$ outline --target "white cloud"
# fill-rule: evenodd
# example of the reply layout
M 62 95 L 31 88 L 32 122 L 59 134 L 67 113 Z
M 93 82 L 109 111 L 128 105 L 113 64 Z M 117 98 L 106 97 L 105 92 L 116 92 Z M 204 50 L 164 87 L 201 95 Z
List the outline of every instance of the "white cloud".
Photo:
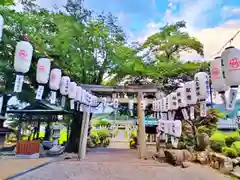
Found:
M 231 18 L 231 17 L 240 15 L 240 8 L 238 8 L 231 6 L 224 6 L 222 9 L 221 15 L 223 19 Z
M 60 9 L 61 9 L 63 5 L 65 5 L 67 2 L 67 0 L 36 0 L 37 4 L 43 8 L 50 9 L 52 10 L 54 6 L 55 8 L 55 6 Z
M 194 0 L 196 1 L 188 0 L 169 0 L 168 8 L 165 12 L 162 22 L 151 22 L 147 24 L 145 32 L 141 32 L 136 38 L 139 42 L 143 42 L 150 35 L 156 33 L 161 26 L 167 23 L 173 23 L 184 19 L 187 23 L 187 27 L 186 31 L 192 36 L 196 37 L 198 39 L 203 43 L 204 47 L 204 51 L 205 57 L 203 58 L 208 60 L 214 53 L 220 50 L 223 45 L 240 29 L 240 20 L 238 21 L 234 20 L 225 22 L 224 24 L 216 26 L 217 27 L 207 28 L 208 24 L 212 21 L 211 17 L 212 9 L 219 7 L 221 12 L 225 12 L 227 14 L 221 14 L 223 20 L 230 17 L 234 14 L 240 14 L 240 8 L 229 7 L 225 6 L 221 8 L 220 4 L 222 3 L 222 0 Z M 181 55 L 181 59 L 186 60 L 198 60 L 203 59 L 195 53 L 191 53 L 183 52 Z M 231 43 L 237 47 L 240 47 L 240 35 Z M 176 7 L 178 5 L 179 9 L 176 13 Z
M 188 28 L 187 31 L 190 32 L 194 32 L 202 27 L 205 27 L 209 19 L 209 14 L 208 12 L 212 10 L 216 4 L 216 0 L 194 0 L 196 1 L 188 0 L 169 0 L 168 8 L 165 12 L 161 22 L 149 22 L 146 26 L 145 32 L 141 32 L 137 35 L 136 40 L 140 42 L 143 42 L 148 36 L 153 34 L 157 32 L 162 25 L 169 23 L 174 23 L 178 21 L 185 20 L 187 23 Z M 178 4 L 180 8 L 177 13 L 175 13 L 176 7 Z M 217 3 L 219 3 L 223 0 L 219 0 L 219 2 Z
M 240 30 L 240 21 L 229 21 L 224 24 L 216 27 L 203 29 L 190 34 L 200 40 L 203 44 L 204 46 L 204 50 L 205 58 L 203 59 L 209 60 L 218 54 L 214 54 L 216 53 L 220 50 L 227 41 L 233 37 L 238 30 Z M 182 52 L 181 57 L 185 59 L 192 58 L 201 58 L 195 53 L 183 53 Z M 235 46 L 236 47 L 240 48 L 240 33 L 232 42 L 231 44 Z

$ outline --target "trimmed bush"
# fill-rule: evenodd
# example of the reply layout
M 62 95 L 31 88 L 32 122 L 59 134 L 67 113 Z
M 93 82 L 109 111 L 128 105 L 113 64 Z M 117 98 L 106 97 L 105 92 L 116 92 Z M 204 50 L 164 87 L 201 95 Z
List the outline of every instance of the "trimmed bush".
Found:
M 103 126 L 108 127 L 112 124 L 107 121 L 102 119 L 99 120 L 97 120 L 92 123 L 92 126 L 97 127 Z
M 210 146 L 213 150 L 217 152 L 221 152 L 222 148 L 225 146 L 226 146 L 225 141 L 225 137 L 223 133 L 217 132 L 213 134 L 210 138 Z
M 240 141 L 236 141 L 235 143 L 234 141 L 231 147 L 235 149 L 240 157 Z
M 222 148 L 222 152 L 225 156 L 230 157 L 232 158 L 237 157 L 238 154 L 237 153 L 236 149 L 229 147 L 226 146 Z
M 239 140 L 239 133 L 237 129 L 235 132 L 228 133 L 216 132 L 210 137 L 210 146 L 213 150 L 217 152 L 221 152 L 221 149 L 226 146 L 231 147 L 231 146 L 234 142 Z
M 110 144 L 110 140 L 109 135 L 110 137 L 110 131 L 106 129 L 103 129 L 99 130 L 91 130 L 90 136 L 93 144 L 94 144 L 94 147 L 101 146 L 106 147 Z

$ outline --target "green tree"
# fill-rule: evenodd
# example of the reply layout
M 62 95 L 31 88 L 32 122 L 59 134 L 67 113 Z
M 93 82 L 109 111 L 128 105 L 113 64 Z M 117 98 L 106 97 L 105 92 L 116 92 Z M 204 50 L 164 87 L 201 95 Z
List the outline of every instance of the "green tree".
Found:
M 203 55 L 203 46 L 200 41 L 193 37 L 189 36 L 189 34 L 180 30 L 183 28 L 186 28 L 186 23 L 185 21 L 181 21 L 174 24 L 164 26 L 164 27 L 160 28 L 160 32 L 158 32 L 154 34 L 147 38 L 147 39 L 142 46 L 142 48 L 148 48 L 157 55 L 168 60 L 174 60 L 179 58 L 179 53 L 185 51 L 190 51 L 195 50 L 198 54 Z
M 13 5 L 14 1 L 15 0 L 1 0 L 0 3 L 0 5 L 5 6 Z

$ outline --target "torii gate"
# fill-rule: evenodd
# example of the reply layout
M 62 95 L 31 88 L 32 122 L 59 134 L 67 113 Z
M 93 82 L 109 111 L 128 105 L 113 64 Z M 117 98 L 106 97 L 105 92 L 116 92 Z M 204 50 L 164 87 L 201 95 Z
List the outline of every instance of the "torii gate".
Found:
M 161 87 L 161 86 L 155 84 L 147 85 L 137 85 L 117 86 L 109 86 L 97 85 L 93 85 L 81 84 L 82 87 L 94 93 L 99 94 L 103 94 L 103 95 L 115 93 L 136 93 L 138 94 L 137 98 L 134 98 L 133 101 L 138 104 L 138 130 L 137 137 L 139 144 L 139 149 L 140 157 L 141 159 L 145 159 L 146 155 L 146 138 L 145 126 L 143 121 L 144 117 L 143 116 L 141 102 L 143 99 L 143 93 L 157 93 Z M 119 98 L 119 103 L 124 103 L 128 102 L 128 99 L 123 98 Z M 152 103 L 152 100 L 148 100 L 148 104 Z

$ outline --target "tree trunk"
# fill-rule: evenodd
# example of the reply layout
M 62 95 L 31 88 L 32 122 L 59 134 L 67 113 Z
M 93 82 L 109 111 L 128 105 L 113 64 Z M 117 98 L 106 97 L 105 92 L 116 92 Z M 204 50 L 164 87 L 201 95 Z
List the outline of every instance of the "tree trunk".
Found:
M 81 133 L 83 114 L 83 112 L 76 112 L 70 126 L 71 127 L 70 134 L 67 144 L 66 149 L 65 147 L 65 152 L 72 153 L 78 153 L 79 147 L 79 142 Z M 89 125 L 88 132 L 88 136 L 90 136 L 91 125 Z M 90 122 L 92 116 L 92 112 L 90 115 L 89 124 L 91 124 Z
M 76 114 L 74 116 L 70 126 L 71 128 L 69 139 L 67 143 L 67 145 L 65 149 L 65 152 L 72 153 L 78 153 L 79 146 L 79 142 L 81 133 L 81 128 L 82 124 L 83 114 L 82 112 L 76 112 Z
M 11 95 L 7 95 L 4 93 L 2 94 L 3 98 L 2 110 L 0 114 L 3 116 L 5 116 L 7 109 L 7 104 L 9 100 L 12 96 Z M 0 123 L 0 128 L 3 128 L 3 125 L 5 120 L 1 120 Z

